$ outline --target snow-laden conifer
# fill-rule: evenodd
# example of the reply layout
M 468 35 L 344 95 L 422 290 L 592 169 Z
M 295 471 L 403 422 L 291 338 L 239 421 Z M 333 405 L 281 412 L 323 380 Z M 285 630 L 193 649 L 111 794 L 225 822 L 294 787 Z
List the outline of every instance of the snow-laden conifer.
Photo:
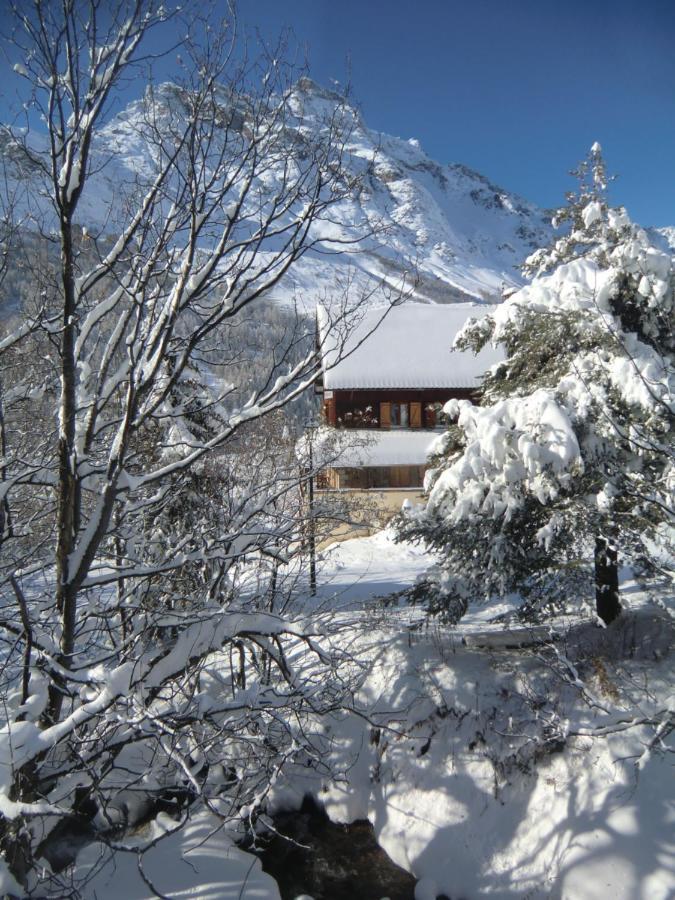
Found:
M 436 577 L 421 588 L 431 610 L 456 620 L 471 601 L 519 592 L 527 609 L 590 598 L 595 584 L 598 615 L 607 623 L 619 614 L 617 559 L 645 571 L 663 570 L 672 550 L 674 465 L 673 418 L 675 387 L 673 322 L 675 283 L 672 253 L 629 219 L 626 210 L 609 207 L 606 194 L 607 180 L 599 146 L 595 144 L 580 170 L 581 188 L 556 218 L 569 226 L 552 247 L 538 251 L 525 263 L 533 281 L 506 299 L 491 316 L 469 323 L 456 340 L 456 348 L 478 350 L 490 342 L 503 345 L 507 360 L 486 374 L 481 405 L 452 400 L 444 409 L 452 424 L 436 445 L 436 465 L 427 477 L 428 505 L 403 518 L 400 535 L 427 541 L 441 555 Z

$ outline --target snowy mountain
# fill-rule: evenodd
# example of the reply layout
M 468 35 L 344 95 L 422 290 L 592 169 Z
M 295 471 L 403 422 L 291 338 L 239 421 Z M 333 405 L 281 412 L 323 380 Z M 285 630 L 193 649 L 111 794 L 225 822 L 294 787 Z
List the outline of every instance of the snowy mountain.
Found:
M 386 233 L 381 245 L 364 257 L 356 253 L 352 262 L 370 274 L 382 277 L 409 261 L 416 263 L 418 277 L 416 299 L 434 302 L 448 302 L 470 298 L 493 299 L 500 296 L 502 285 L 520 283 L 517 267 L 530 252 L 550 239 L 551 229 L 549 219 L 536 206 L 494 184 L 487 178 L 462 164 L 441 165 L 426 154 L 416 139 L 406 140 L 370 130 L 357 111 L 353 110 L 353 130 L 349 148 L 354 169 L 366 168 L 367 188 L 356 212 L 373 224 L 383 221 Z M 297 85 L 295 103 L 299 117 L 310 123 L 328 115 L 339 101 L 339 96 L 303 78 Z
M 402 271 L 416 270 L 414 298 L 424 302 L 451 302 L 468 299 L 493 300 L 500 295 L 502 286 L 521 282 L 516 268 L 531 251 L 549 240 L 550 226 L 541 209 L 492 183 L 489 179 L 461 164 L 438 164 L 425 153 L 418 142 L 385 135 L 369 129 L 356 108 L 348 108 L 352 129 L 346 152 L 349 173 L 363 175 L 366 186 L 358 201 L 343 202 L 334 212 L 335 226 L 347 229 L 358 221 L 378 230 L 379 238 L 353 252 L 340 255 L 309 253 L 296 265 L 279 292 L 279 299 L 296 297 L 311 305 L 343 289 L 347 280 L 356 287 L 376 279 L 398 284 Z M 93 150 L 91 188 L 83 195 L 78 210 L 79 222 L 90 231 L 113 233 L 117 210 L 133 202 L 133 182 L 151 176 L 154 149 L 144 126 L 148 112 L 148 96 L 127 106 L 100 128 Z M 300 140 L 305 132 L 320 129 L 340 104 L 341 97 L 304 77 L 297 83 L 290 103 L 294 118 L 285 124 L 289 142 Z M 153 91 L 152 110 L 155 121 L 181 115 L 181 90 L 166 83 Z M 34 133 L 29 138 L 36 152 L 46 147 L 46 139 Z M 6 131 L 2 141 L 5 159 L 15 158 Z M 223 103 L 231 107 L 238 102 L 223 88 Z M 23 168 L 23 178 L 39 177 L 39 170 Z M 274 190 L 274 177 L 261 186 L 265 190 Z

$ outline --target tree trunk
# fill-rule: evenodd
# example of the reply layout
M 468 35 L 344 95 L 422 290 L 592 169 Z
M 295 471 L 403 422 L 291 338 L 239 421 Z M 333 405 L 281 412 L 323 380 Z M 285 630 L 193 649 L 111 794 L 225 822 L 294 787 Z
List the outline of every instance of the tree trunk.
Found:
M 72 575 L 69 564 L 79 526 L 79 486 L 77 482 L 75 452 L 76 387 L 75 332 L 76 303 L 73 261 L 72 227 L 69 216 L 63 215 L 61 225 L 61 254 L 63 301 L 63 327 L 61 349 L 61 391 L 59 415 L 59 435 L 58 452 L 59 460 L 55 563 L 56 567 L 56 603 L 60 614 L 62 629 L 58 662 L 65 669 L 71 669 L 77 610 L 77 591 L 72 583 Z M 50 724 L 59 721 L 63 699 L 61 686 L 55 678 L 49 689 L 50 701 L 44 715 L 46 722 Z
M 617 551 L 606 538 L 597 537 L 595 549 L 595 569 L 596 609 L 597 615 L 608 625 L 621 614 L 621 605 L 619 599 L 619 590 L 617 556 Z

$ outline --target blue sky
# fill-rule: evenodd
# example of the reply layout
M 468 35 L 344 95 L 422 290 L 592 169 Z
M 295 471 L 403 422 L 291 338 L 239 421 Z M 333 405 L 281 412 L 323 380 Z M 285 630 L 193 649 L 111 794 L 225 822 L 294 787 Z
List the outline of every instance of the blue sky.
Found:
M 612 199 L 627 206 L 633 218 L 643 224 L 675 224 L 675 0 L 585 0 L 419 0 L 415 3 L 400 0 L 240 0 L 240 18 L 271 36 L 283 25 L 291 26 L 300 42 L 307 45 L 313 77 L 323 83 L 349 76 L 367 122 L 373 128 L 407 138 L 417 137 L 426 151 L 439 162 L 462 162 L 544 207 L 558 206 L 573 183 L 568 174 L 596 139 L 602 144 L 610 171 L 619 176 L 612 189 Z
M 238 0 L 241 30 L 258 30 L 270 40 L 284 27 L 292 28 L 298 42 L 307 49 L 312 76 L 321 83 L 349 81 L 369 127 L 407 138 L 416 137 L 430 156 L 440 162 L 460 162 L 475 168 L 497 183 L 545 207 L 559 206 L 574 182 L 568 174 L 596 139 L 603 145 L 609 171 L 619 176 L 612 188 L 612 201 L 626 205 L 633 219 L 643 224 L 675 225 L 675 0 L 443 0 Z M 199 0 L 183 0 L 184 11 L 205 7 Z M 163 62 L 161 77 L 171 77 L 172 55 Z M 215 12 L 225 14 L 226 0 L 215 0 Z M 128 100 L 141 92 L 134 83 L 127 90 Z M 7 106 L 0 96 L 0 111 L 4 119 Z

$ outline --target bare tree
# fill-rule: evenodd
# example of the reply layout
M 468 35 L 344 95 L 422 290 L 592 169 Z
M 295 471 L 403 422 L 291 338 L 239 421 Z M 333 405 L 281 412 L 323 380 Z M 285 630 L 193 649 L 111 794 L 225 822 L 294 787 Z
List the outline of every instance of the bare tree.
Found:
M 104 224 L 88 227 L 87 211 L 104 189 L 108 149 L 100 137 L 119 92 L 152 63 L 150 37 L 174 17 L 154 0 L 121 0 L 113 6 L 92 0 L 36 1 L 28 10 L 17 4 L 12 42 L 16 73 L 28 87 L 29 120 L 46 123 L 46 151 L 24 130 L 7 138 L 36 186 L 25 209 L 48 249 L 34 284 L 43 284 L 18 326 L 0 344 L 2 370 L 27 389 L 13 408 L 13 422 L 43 404 L 31 427 L 15 428 L 5 450 L 2 489 L 5 508 L 2 564 L 3 681 L 23 686 L 7 695 L 2 752 L 2 848 L 14 873 L 28 885 L 36 876 L 37 819 L 97 807 L 104 829 L 125 824 L 110 798 L 118 791 L 133 792 L 154 765 L 156 793 L 204 798 L 223 817 L 259 808 L 271 777 L 285 759 L 311 753 L 311 734 L 315 713 L 342 703 L 349 690 L 333 676 L 334 661 L 308 631 L 259 608 L 260 579 L 248 576 L 262 558 L 284 559 L 279 549 L 293 539 L 285 496 L 298 479 L 241 450 L 256 423 L 301 396 L 318 375 L 311 320 L 289 309 L 287 330 L 247 396 L 226 375 L 240 358 L 242 325 L 302 256 L 318 248 L 334 253 L 369 236 L 363 229 L 340 226 L 332 217 L 338 203 L 358 196 L 359 184 L 345 165 L 353 112 L 338 98 L 306 125 L 293 70 L 276 52 L 252 62 L 236 43 L 233 26 L 193 28 L 180 40 L 181 82 L 149 87 L 134 108 L 134 135 L 149 150 L 132 182 L 114 183 Z M 206 494 L 215 474 L 226 496 L 182 510 L 186 496 Z M 333 313 L 337 323 L 348 323 L 360 300 L 347 298 Z M 301 645 L 305 650 L 297 672 L 290 660 Z M 260 689 L 246 693 L 246 678 L 258 679 Z

